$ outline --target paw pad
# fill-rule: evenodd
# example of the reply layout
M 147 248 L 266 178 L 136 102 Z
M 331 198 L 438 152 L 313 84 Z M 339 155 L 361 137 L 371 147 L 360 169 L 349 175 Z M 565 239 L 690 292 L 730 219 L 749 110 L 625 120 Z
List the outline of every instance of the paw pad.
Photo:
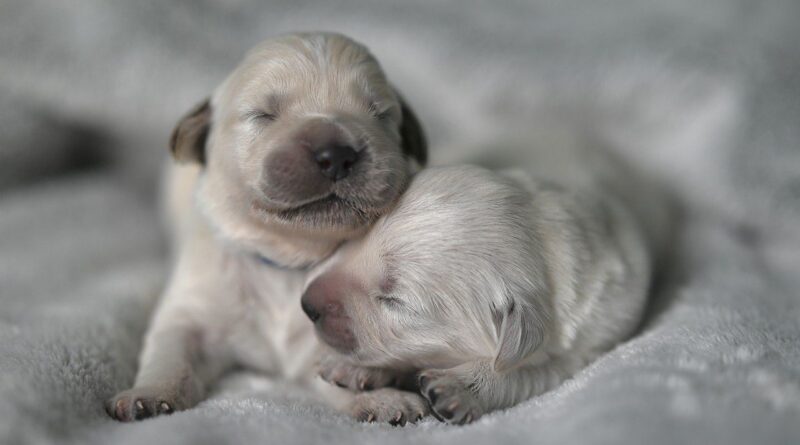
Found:
M 456 377 L 443 372 L 430 371 L 420 375 L 418 380 L 420 392 L 429 402 L 434 415 L 441 420 L 447 423 L 460 425 L 470 423 L 479 418 L 483 412 L 482 408 L 477 398 L 468 387 L 460 382 Z

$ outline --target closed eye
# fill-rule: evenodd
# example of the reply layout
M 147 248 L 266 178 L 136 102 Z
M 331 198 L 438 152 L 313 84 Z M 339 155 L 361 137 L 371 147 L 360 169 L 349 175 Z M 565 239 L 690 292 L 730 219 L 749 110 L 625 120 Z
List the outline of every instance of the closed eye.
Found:
M 384 295 L 378 295 L 376 298 L 380 303 L 389 307 L 400 307 L 404 305 L 403 301 L 396 297 Z
M 385 108 L 384 106 L 381 106 L 374 102 L 369 104 L 369 111 L 377 120 L 381 121 L 385 121 L 391 118 L 392 114 L 392 107 Z
M 257 111 L 253 111 L 247 114 L 247 118 L 254 121 L 263 121 L 270 122 L 275 121 L 278 117 L 277 113 L 272 113 L 264 111 L 259 110 Z
M 262 123 L 268 123 L 277 120 L 285 102 L 284 97 L 278 94 L 269 94 L 258 104 L 254 104 L 250 111 L 245 113 L 244 117 L 251 121 L 256 121 Z
M 380 121 L 384 121 L 388 120 L 391 116 L 391 111 L 390 109 L 378 113 L 376 114 L 376 118 Z

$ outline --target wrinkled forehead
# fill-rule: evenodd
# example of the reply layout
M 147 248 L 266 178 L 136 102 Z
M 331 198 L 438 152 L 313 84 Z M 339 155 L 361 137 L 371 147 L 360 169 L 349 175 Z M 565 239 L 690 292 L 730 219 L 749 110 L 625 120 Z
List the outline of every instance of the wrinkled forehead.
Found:
M 302 102 L 307 105 L 319 108 L 329 106 L 361 109 L 372 106 L 372 102 L 395 101 L 395 97 L 379 65 L 366 48 L 346 39 L 336 36 L 315 36 L 303 38 L 294 35 L 274 41 L 269 41 L 253 49 L 222 87 L 221 100 L 227 98 L 238 103 L 248 104 L 252 102 L 259 104 L 267 101 Z

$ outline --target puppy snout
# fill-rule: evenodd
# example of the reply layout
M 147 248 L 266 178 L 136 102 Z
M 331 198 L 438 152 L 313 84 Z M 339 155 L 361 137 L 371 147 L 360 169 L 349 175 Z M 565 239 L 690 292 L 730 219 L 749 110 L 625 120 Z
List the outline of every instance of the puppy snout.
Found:
M 304 299 L 301 302 L 301 307 L 304 312 L 312 322 L 316 322 L 320 317 L 321 315 L 319 311 Z
M 337 297 L 338 293 L 331 287 L 331 283 L 326 280 L 314 280 L 301 298 L 301 308 L 315 325 L 315 329 L 320 339 L 329 345 L 342 352 L 351 351 L 356 347 L 356 339 L 351 327 L 351 321 L 341 300 Z
M 338 301 L 322 292 L 317 291 L 313 286 L 301 297 L 301 305 L 302 309 L 312 322 L 316 322 L 323 318 L 330 317 L 339 317 L 345 315 L 342 306 Z
M 313 151 L 313 156 L 322 174 L 334 182 L 346 178 L 350 173 L 353 167 L 359 159 L 359 153 L 349 145 L 329 144 Z

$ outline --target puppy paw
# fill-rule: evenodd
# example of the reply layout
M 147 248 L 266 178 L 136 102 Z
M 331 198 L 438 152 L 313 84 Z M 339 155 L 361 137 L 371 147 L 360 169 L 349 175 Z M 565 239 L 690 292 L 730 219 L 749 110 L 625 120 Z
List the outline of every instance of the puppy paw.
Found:
M 455 376 L 445 371 L 439 370 L 427 370 L 419 374 L 419 386 L 421 394 L 427 399 L 435 416 L 446 423 L 459 425 L 471 423 L 479 418 L 485 412 L 474 393 L 462 382 Z
M 399 381 L 399 375 L 395 372 L 377 368 L 360 367 L 343 361 L 331 360 L 327 360 L 320 364 L 319 370 L 319 374 L 322 379 L 332 384 L 355 391 L 369 391 L 375 389 L 398 385 Z
M 372 423 L 387 423 L 394 426 L 403 426 L 409 423 L 415 423 L 430 413 L 426 400 L 418 394 L 391 388 L 384 388 L 373 391 L 356 394 L 348 409 L 351 416 L 360 421 Z
M 134 388 L 121 392 L 106 402 L 106 412 L 113 418 L 119 421 L 126 422 L 130 422 L 136 420 L 140 420 L 158 415 L 169 414 L 177 410 L 184 409 L 183 404 L 176 400 L 176 398 L 167 391 L 151 387 L 143 387 L 139 388 Z

